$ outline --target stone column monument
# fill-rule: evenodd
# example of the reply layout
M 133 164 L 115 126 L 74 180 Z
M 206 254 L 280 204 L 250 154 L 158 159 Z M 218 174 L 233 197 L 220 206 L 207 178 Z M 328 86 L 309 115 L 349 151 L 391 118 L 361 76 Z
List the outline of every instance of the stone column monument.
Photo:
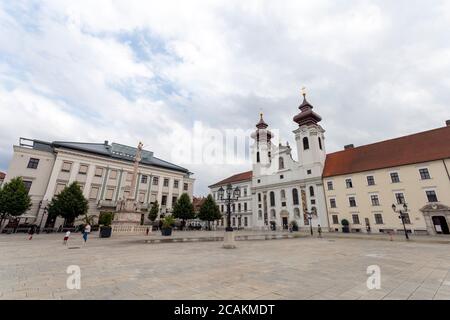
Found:
M 131 181 L 131 187 L 129 195 L 127 199 L 124 199 L 118 202 L 115 213 L 114 218 L 113 225 L 125 225 L 136 226 L 140 224 L 141 220 L 141 213 L 140 206 L 139 202 L 135 200 L 136 196 L 136 188 L 138 172 L 139 163 L 142 158 L 142 150 L 143 146 L 142 142 L 139 142 L 134 160 L 134 164 L 133 173 Z

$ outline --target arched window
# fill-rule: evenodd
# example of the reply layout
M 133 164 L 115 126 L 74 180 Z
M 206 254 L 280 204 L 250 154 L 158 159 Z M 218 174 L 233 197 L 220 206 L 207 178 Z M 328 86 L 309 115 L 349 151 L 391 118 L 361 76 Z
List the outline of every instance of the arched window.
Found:
M 319 146 L 320 150 L 322 150 L 322 141 L 320 137 L 318 138 Z
M 283 157 L 279 157 L 279 170 L 285 169 L 284 168 L 284 161 Z
M 294 208 L 294 216 L 297 218 L 301 217 L 300 216 L 300 212 L 299 208 Z
M 299 203 L 298 191 L 295 187 L 292 191 L 293 200 L 293 204 L 296 205 L 300 204 Z
M 272 209 L 271 212 L 271 218 L 275 219 L 276 217 L 276 213 L 274 209 Z
M 280 191 L 281 199 L 285 199 L 286 197 L 286 195 L 285 190 L 282 190 Z
M 271 207 L 275 206 L 275 194 L 272 190 L 270 193 L 270 206 L 273 206 Z
M 310 186 L 309 188 L 309 192 L 311 197 L 314 197 L 314 190 L 313 186 Z
M 260 209 L 258 212 L 258 219 L 261 220 L 262 220 L 262 212 Z
M 304 150 L 308 150 L 309 148 L 309 141 L 307 137 L 304 137 L 303 140 L 303 148 Z
M 258 150 L 256 157 L 257 155 L 257 159 L 256 160 L 258 164 L 260 161 L 260 154 Z

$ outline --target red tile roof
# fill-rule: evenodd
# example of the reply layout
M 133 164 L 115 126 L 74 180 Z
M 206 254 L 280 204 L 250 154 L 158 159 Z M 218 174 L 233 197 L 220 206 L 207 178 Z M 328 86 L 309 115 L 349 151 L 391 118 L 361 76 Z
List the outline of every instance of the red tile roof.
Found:
M 450 158 L 450 126 L 447 126 L 427 131 L 358 147 L 329 154 L 327 154 L 323 173 L 323 177 L 329 177 L 372 170 L 411 164 L 443 159 Z
M 0 172 L 0 179 L 4 179 L 5 178 L 6 174 L 2 172 Z
M 225 185 L 229 183 L 233 183 L 238 182 L 251 180 L 252 178 L 252 171 L 247 171 L 237 174 L 236 174 L 225 179 L 214 184 L 209 186 L 210 187 Z

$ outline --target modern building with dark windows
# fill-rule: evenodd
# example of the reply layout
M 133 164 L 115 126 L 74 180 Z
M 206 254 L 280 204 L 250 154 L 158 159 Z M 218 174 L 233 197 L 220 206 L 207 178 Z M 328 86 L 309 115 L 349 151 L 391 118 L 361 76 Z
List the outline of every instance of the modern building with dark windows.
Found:
M 89 201 L 89 215 L 97 215 L 102 211 L 114 211 L 119 200 L 129 198 L 136 148 L 116 143 L 91 143 L 58 141 L 50 142 L 21 138 L 18 145 L 13 146 L 14 152 L 6 177 L 5 182 L 19 176 L 23 178 L 32 200 L 32 206 L 26 214 L 28 222 L 37 224 L 43 227 L 57 227 L 63 223 L 62 219 L 52 221 L 47 217 L 45 208 L 54 195 L 59 193 L 69 184 L 76 181 L 81 186 L 84 195 Z M 155 200 L 159 202 L 162 213 L 170 212 L 175 201 L 183 193 L 187 193 L 192 199 L 194 183 L 191 172 L 187 169 L 156 157 L 152 151 L 143 150 L 136 181 L 135 200 L 139 202 L 142 210 L 142 222 L 147 221 L 147 209 Z
M 444 127 L 358 147 L 351 145 L 343 150 L 327 155 L 323 174 L 328 211 L 331 231 L 342 231 L 342 219 L 349 221 L 351 232 L 368 232 L 377 233 L 384 232 L 405 233 L 398 212 L 394 212 L 393 208 L 402 212 L 408 233 L 425 234 L 448 234 L 450 223 L 450 120 Z

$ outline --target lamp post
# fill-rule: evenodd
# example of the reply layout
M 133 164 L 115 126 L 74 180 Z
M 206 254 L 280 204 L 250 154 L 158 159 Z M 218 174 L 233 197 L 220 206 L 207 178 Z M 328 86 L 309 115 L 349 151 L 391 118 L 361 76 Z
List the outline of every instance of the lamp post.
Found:
M 406 216 L 404 215 L 408 212 L 408 208 L 406 203 L 403 204 L 403 209 L 397 210 L 397 206 L 394 204 L 392 204 L 392 208 L 394 212 L 399 214 L 399 218 L 401 219 L 403 226 L 406 239 L 407 240 L 409 240 L 409 236 L 408 236 L 405 224 L 405 220 Z
M 234 242 L 233 229 L 231 226 L 231 204 L 236 201 L 237 201 L 240 196 L 240 191 L 239 187 L 233 188 L 232 184 L 228 184 L 226 188 L 221 187 L 218 191 L 219 199 L 225 202 L 227 210 L 227 226 L 225 230 L 225 235 L 223 248 L 235 248 Z
M 316 211 L 314 206 L 311 211 L 307 211 L 305 212 L 308 216 L 309 223 L 310 227 L 310 233 L 312 237 L 313 235 L 312 218 L 312 216 L 316 214 Z
M 38 235 L 41 231 L 41 228 L 43 220 L 44 217 L 47 212 L 48 208 L 46 205 L 43 210 L 43 211 L 40 222 L 38 230 Z M 42 204 L 42 200 L 39 204 L 39 208 Z

